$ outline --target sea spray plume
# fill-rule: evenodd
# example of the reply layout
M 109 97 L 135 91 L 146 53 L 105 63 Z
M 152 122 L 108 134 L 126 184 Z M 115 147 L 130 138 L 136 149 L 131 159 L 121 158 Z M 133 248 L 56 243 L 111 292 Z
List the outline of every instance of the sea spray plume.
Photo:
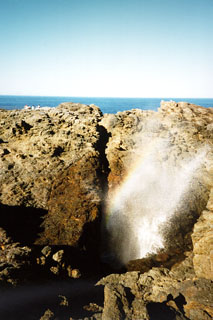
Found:
M 124 263 L 134 259 L 142 258 L 152 253 L 157 253 L 158 250 L 164 247 L 164 235 L 160 228 L 164 226 L 175 213 L 180 205 L 183 198 L 190 190 L 190 183 L 197 168 L 203 163 L 206 152 L 206 148 L 201 149 L 196 155 L 183 159 L 175 166 L 173 162 L 167 161 L 162 161 L 162 154 L 168 155 L 172 149 L 165 140 L 156 138 L 149 146 L 145 154 L 141 154 L 140 160 L 137 164 L 133 166 L 129 174 L 123 183 L 115 192 L 113 197 L 108 201 L 107 212 L 108 216 L 107 223 L 107 229 L 110 235 L 111 241 L 111 251 L 119 262 Z

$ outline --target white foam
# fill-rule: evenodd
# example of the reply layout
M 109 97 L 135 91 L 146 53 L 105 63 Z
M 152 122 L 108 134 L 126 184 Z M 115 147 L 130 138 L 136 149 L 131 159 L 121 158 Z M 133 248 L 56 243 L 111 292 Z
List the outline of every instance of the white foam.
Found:
M 201 165 L 205 158 L 206 150 L 201 150 L 192 158 L 185 159 L 176 167 L 168 162 L 158 161 L 159 151 L 164 153 L 169 152 L 169 147 L 164 144 L 160 145 L 153 144 L 153 146 L 141 159 L 136 168 L 128 177 L 121 187 L 116 192 L 114 197 L 109 201 L 108 210 L 109 217 L 108 219 L 107 228 L 112 240 L 112 246 L 120 260 L 125 263 L 130 260 L 144 257 L 151 253 L 156 253 L 159 249 L 164 247 L 164 237 L 160 230 L 161 226 L 167 222 L 176 211 L 184 195 L 189 191 L 192 178 L 197 168 Z

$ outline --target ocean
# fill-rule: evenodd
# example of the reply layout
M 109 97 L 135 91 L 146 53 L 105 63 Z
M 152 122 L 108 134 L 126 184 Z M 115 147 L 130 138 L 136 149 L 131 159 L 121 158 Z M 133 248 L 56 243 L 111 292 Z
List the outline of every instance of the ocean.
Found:
M 93 97 L 72 97 L 50 96 L 26 96 L 4 95 L 0 95 L 0 108 L 9 110 L 14 109 L 22 109 L 26 104 L 32 106 L 32 105 L 36 106 L 39 105 L 42 107 L 46 106 L 50 107 L 54 107 L 58 106 L 61 102 L 71 102 L 87 104 L 87 105 L 92 104 L 99 106 L 103 113 L 116 113 L 119 111 L 129 110 L 135 108 L 146 110 L 152 110 L 156 111 L 160 106 L 161 99 L 167 101 L 172 100 L 178 102 L 183 101 L 206 107 L 213 107 L 213 98 L 209 99 L 209 98 L 164 98 L 165 97 L 159 98 L 115 98 Z

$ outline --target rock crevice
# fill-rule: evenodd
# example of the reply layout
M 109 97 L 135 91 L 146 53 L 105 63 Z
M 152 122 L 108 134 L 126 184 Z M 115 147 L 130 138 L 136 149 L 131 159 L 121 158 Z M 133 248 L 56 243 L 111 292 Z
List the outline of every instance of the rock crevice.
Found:
M 72 103 L 64 103 L 55 108 L 43 108 L 36 110 L 0 110 L 0 179 L 1 241 L 0 264 L 1 268 L 0 279 L 16 283 L 14 276 L 27 268 L 31 278 L 34 271 L 43 276 L 77 278 L 88 269 L 91 273 L 103 272 L 103 264 L 100 260 L 100 250 L 106 261 L 124 265 L 130 271 L 123 274 L 113 274 L 99 281 L 99 285 L 105 286 L 104 306 L 89 306 L 90 313 L 95 310 L 93 316 L 97 319 L 155 319 L 158 313 L 164 312 L 166 319 L 211 319 L 213 315 L 212 297 L 213 263 L 213 240 L 212 236 L 213 196 L 213 110 L 186 103 L 162 102 L 158 112 L 135 109 L 114 114 L 102 114 L 99 108 L 94 105 L 89 106 Z M 166 213 L 166 219 L 157 229 L 162 243 L 155 251 L 152 246 L 146 251 L 137 244 L 146 246 L 146 238 L 152 243 L 148 233 L 138 241 L 139 231 L 144 222 L 140 216 L 152 217 L 153 224 Z M 16 256 L 21 257 L 23 264 L 15 264 Z M 6 260 L 12 253 L 9 266 Z

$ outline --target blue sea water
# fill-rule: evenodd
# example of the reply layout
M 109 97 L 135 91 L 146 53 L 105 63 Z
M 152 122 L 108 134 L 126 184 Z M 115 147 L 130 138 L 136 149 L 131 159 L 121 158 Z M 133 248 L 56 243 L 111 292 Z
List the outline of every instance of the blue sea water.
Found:
M 42 107 L 46 106 L 50 107 L 54 107 L 58 106 L 61 102 L 73 102 L 87 104 L 94 104 L 100 107 L 103 113 L 115 113 L 119 111 L 129 110 L 135 108 L 146 110 L 152 110 L 156 111 L 160 106 L 161 100 L 173 100 L 177 102 L 184 101 L 198 105 L 206 107 L 213 107 L 213 98 L 209 99 L 199 98 L 142 98 L 118 98 L 88 97 L 76 97 L 42 96 L 24 96 L 4 95 L 0 95 L 0 108 L 11 110 L 12 109 L 22 109 L 26 104 L 32 106 L 32 105 L 36 106 L 39 105 Z

